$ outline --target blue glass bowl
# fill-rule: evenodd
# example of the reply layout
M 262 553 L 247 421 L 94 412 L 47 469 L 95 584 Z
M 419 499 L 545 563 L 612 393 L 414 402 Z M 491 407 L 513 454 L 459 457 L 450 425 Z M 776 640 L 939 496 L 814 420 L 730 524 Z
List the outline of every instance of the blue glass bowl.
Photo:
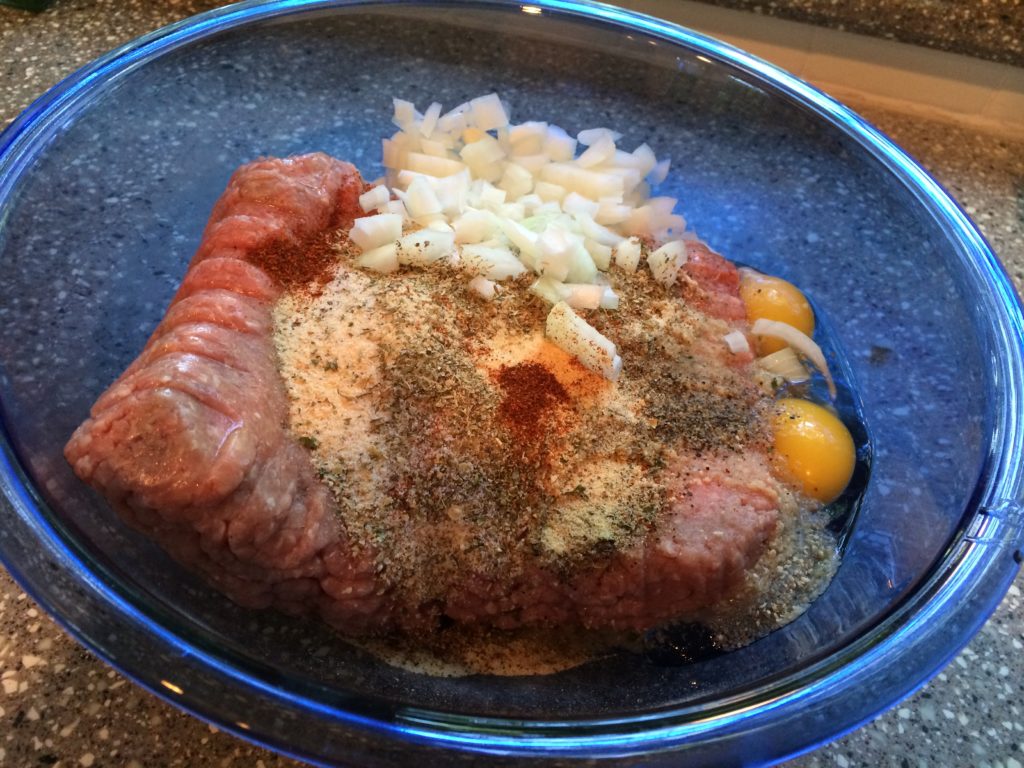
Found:
M 742 52 L 677 27 L 605 6 L 548 0 L 525 5 L 484 2 L 391 3 L 291 2 L 235 5 L 158 31 L 105 57 L 52 89 L 0 136 L 0 395 L 3 429 L 1 556 L 20 583 L 79 640 L 148 689 L 225 729 L 312 761 L 387 765 L 485 755 L 497 763 L 600 757 L 653 765 L 753 764 L 793 755 L 856 726 L 916 688 L 945 664 L 987 617 L 1018 570 L 1022 512 L 1022 316 L 1011 285 L 982 238 L 960 209 L 913 161 L 857 116 L 796 79 Z M 658 667 L 626 654 L 546 677 L 439 679 L 388 667 L 316 625 L 237 608 L 174 564 L 156 546 L 122 526 L 105 503 L 76 480 L 61 456 L 62 446 L 95 398 L 138 352 L 174 291 L 213 204 L 233 168 L 258 156 L 323 150 L 357 163 L 369 179 L 379 174 L 380 137 L 389 131 L 390 97 L 451 105 L 490 91 L 499 91 L 520 119 L 548 118 L 572 131 L 604 124 L 622 130 L 628 147 L 645 142 L 676 161 L 662 192 L 678 197 L 691 227 L 723 254 L 790 279 L 807 290 L 844 349 L 872 438 L 873 464 L 859 519 L 834 582 L 799 620 L 739 651 L 683 666 Z

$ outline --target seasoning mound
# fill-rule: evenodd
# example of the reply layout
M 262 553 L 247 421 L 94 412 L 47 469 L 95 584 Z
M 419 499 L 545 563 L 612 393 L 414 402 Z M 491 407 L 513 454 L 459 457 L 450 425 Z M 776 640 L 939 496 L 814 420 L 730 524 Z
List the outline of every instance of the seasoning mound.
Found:
M 617 282 L 619 309 L 587 316 L 597 330 L 614 334 L 629 364 L 619 382 L 610 382 L 543 337 L 549 304 L 529 291 L 509 289 L 483 302 L 458 271 L 414 267 L 381 276 L 355 267 L 357 254 L 342 247 L 335 278 L 314 290 L 284 294 L 274 309 L 274 340 L 290 405 L 290 426 L 335 499 L 342 524 L 357 550 L 372 554 L 404 631 L 423 633 L 452 620 L 468 627 L 588 626 L 633 631 L 706 607 L 736 588 L 777 527 L 780 488 L 770 470 L 765 412 L 770 402 L 744 364 L 721 340 L 735 324 L 695 308 L 707 291 L 695 280 L 672 292 L 641 271 Z

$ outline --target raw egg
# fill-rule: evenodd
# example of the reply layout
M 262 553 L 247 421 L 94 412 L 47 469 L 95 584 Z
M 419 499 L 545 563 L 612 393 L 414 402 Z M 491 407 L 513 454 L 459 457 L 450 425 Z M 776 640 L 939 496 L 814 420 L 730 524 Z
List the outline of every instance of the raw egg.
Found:
M 753 323 L 758 319 L 774 320 L 793 326 L 808 336 L 813 336 L 815 324 L 813 310 L 803 293 L 792 284 L 780 278 L 762 274 L 752 270 L 744 269 L 742 273 L 739 289 L 749 322 Z M 780 350 L 786 346 L 784 341 L 776 338 L 759 336 L 756 338 L 759 354 L 763 356 Z
M 783 398 L 776 403 L 772 420 L 777 471 L 806 495 L 824 503 L 831 502 L 839 496 L 850 482 L 856 461 L 856 451 L 852 437 L 843 422 L 829 410 L 813 402 L 797 398 Z

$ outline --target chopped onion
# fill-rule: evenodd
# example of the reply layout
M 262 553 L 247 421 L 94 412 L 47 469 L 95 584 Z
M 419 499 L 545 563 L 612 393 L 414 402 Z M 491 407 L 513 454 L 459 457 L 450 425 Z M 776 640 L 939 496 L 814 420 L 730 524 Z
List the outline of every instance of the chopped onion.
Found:
M 510 162 L 505 165 L 504 172 L 497 186 L 506 191 L 512 198 L 520 198 L 532 192 L 534 184 L 533 175 L 524 167 L 514 162 Z
M 508 126 L 509 122 L 508 116 L 503 104 L 497 94 L 493 93 L 470 100 L 471 118 L 476 128 L 482 131 L 487 131 Z
M 400 264 L 424 266 L 438 260 L 451 253 L 454 246 L 454 233 L 429 229 L 421 229 L 403 236 L 398 242 L 398 255 Z
M 775 352 L 760 358 L 756 361 L 758 366 L 765 371 L 771 374 L 782 378 L 789 383 L 796 384 L 809 380 L 808 371 L 792 348 L 787 346 Z
M 830 395 L 834 399 L 836 395 L 836 388 L 823 353 L 819 346 L 809 337 L 801 331 L 786 323 L 761 318 L 755 321 L 751 329 L 752 333 L 781 339 L 796 351 L 811 361 L 819 370 L 825 378 Z
M 390 199 L 390 193 L 386 186 L 378 185 L 359 196 L 359 203 L 361 208 L 365 213 L 374 210 L 387 203 Z
M 492 300 L 496 293 L 496 283 L 478 274 L 470 280 L 469 285 L 470 289 L 486 300 Z
M 515 277 L 526 272 L 527 268 L 522 262 L 518 260 L 509 248 L 497 245 L 471 244 L 461 247 L 461 256 L 463 263 L 473 270 L 492 280 L 501 280 L 511 277 Z
M 544 181 L 537 181 L 534 188 L 535 193 L 545 202 L 552 201 L 560 203 L 567 195 L 567 191 L 563 186 Z
M 542 276 L 561 281 L 567 278 L 572 264 L 574 252 L 579 245 L 579 239 L 570 232 L 558 226 L 548 226 L 538 238 L 537 245 L 539 253 L 536 261 L 537 269 Z
M 423 137 L 428 138 L 432 136 L 433 132 L 441 113 L 442 105 L 437 102 L 433 102 L 424 114 L 420 127 L 420 132 Z
M 404 193 L 400 190 L 396 190 L 396 194 L 402 199 L 411 218 L 424 224 L 428 221 L 437 217 L 442 213 L 442 207 L 430 183 L 424 177 L 418 177 L 413 179 Z
M 349 239 L 354 243 L 364 252 L 372 250 L 386 243 L 398 240 L 402 234 L 402 217 L 392 213 L 387 213 L 363 217 L 356 219 L 349 233 Z
M 724 336 L 723 339 L 731 352 L 734 354 L 746 354 L 750 352 L 750 347 L 746 336 L 741 330 L 733 330 Z
M 670 159 L 666 159 L 658 163 L 647 176 L 647 179 L 650 184 L 657 185 L 664 181 L 668 174 L 671 163 Z
M 434 177 L 444 177 L 457 174 L 466 168 L 465 164 L 454 159 L 409 151 L 406 157 L 405 165 L 408 170 Z
M 400 200 L 389 200 L 388 202 L 378 208 L 378 212 L 384 214 L 394 214 L 399 216 L 404 221 L 410 218 L 403 202 Z
M 612 248 L 588 237 L 584 239 L 584 246 L 596 266 L 600 270 L 605 271 L 609 268 L 612 254 Z
M 614 291 L 611 286 L 606 285 L 602 287 L 602 293 L 599 305 L 600 308 L 614 310 L 619 308 L 619 297 Z
M 382 143 L 387 186 L 376 187 L 359 198 L 363 210 L 392 218 L 386 221 L 353 226 L 353 241 L 366 251 L 358 264 L 379 271 L 395 271 L 400 264 L 419 265 L 438 263 L 476 273 L 470 287 L 485 298 L 493 297 L 494 282 L 533 271 L 539 278 L 530 289 L 565 309 L 617 309 L 620 299 L 604 274 L 613 262 L 628 273 L 636 270 L 643 253 L 639 236 L 653 237 L 665 244 L 646 259 L 656 280 L 667 287 L 673 284 L 686 257 L 684 219 L 674 212 L 677 201 L 669 197 L 650 198 L 650 186 L 663 180 L 670 166 L 643 143 L 630 152 L 616 146 L 623 136 L 606 128 L 585 129 L 575 138 L 559 127 L 541 121 L 510 125 L 508 111 L 496 93 L 478 97 L 445 113 L 436 101 L 421 114 L 410 101 L 394 99 L 394 122 L 400 130 Z M 614 380 L 621 364 L 610 341 L 597 334 L 604 343 L 600 364 L 582 350 L 576 355 L 590 360 L 589 366 Z M 555 312 L 553 329 L 574 327 L 587 338 L 585 321 L 582 330 Z M 401 233 L 410 220 L 427 229 Z
M 548 125 L 546 133 L 546 137 L 542 145 L 542 151 L 548 155 L 552 161 L 564 162 L 572 160 L 575 154 L 577 142 L 560 127 Z
M 567 194 L 562 201 L 562 208 L 566 213 L 575 214 L 583 214 L 589 217 L 595 216 L 600 208 L 599 203 L 586 198 L 574 191 Z
M 397 243 L 389 243 L 366 252 L 357 258 L 355 263 L 358 267 L 384 274 L 392 273 L 398 270 L 399 266 Z
M 479 243 L 495 236 L 500 230 L 497 217 L 491 211 L 472 209 L 467 210 L 453 222 L 457 243 Z
M 531 121 L 522 124 L 510 127 L 509 140 L 513 148 L 513 154 L 518 156 L 538 154 L 542 151 L 544 141 L 547 131 L 547 123 Z
M 660 247 L 648 256 L 647 263 L 656 281 L 667 287 L 675 283 L 679 271 L 687 259 L 686 243 L 682 241 L 672 241 Z
M 470 143 L 465 144 L 459 154 L 466 166 L 468 166 L 475 177 L 494 183 L 502 176 L 501 162 L 505 157 L 505 153 L 496 139 L 484 134 L 478 139 Z
M 411 129 L 416 119 L 417 114 L 413 103 L 402 99 L 395 98 L 393 101 L 394 111 L 393 120 L 394 124 L 403 130 L 407 130 Z
M 637 147 L 632 154 L 635 166 L 643 176 L 647 176 L 654 168 L 658 162 L 653 150 L 645 143 Z
M 639 238 L 635 237 L 626 238 L 616 246 L 614 250 L 614 258 L 616 265 L 628 272 L 635 272 L 639 263 L 642 253 L 642 246 Z
M 555 280 L 549 277 L 541 277 L 530 286 L 530 291 L 540 297 L 553 304 L 564 302 L 574 309 L 598 309 L 601 305 L 604 296 L 605 286 L 594 284 L 566 283 Z
M 589 147 L 593 146 L 603 140 L 606 141 L 615 142 L 622 138 L 622 134 L 607 128 L 593 128 L 580 131 L 577 136 L 579 143 Z
M 608 135 L 604 135 L 589 145 L 587 149 L 576 158 L 576 162 L 580 167 L 589 168 L 600 165 L 604 163 L 614 156 L 616 148 L 614 140 Z
M 577 315 L 566 302 L 558 302 L 549 312 L 545 326 L 545 335 L 554 344 L 564 351 L 578 359 L 586 368 L 600 374 L 610 381 L 616 381 L 621 373 L 622 361 L 616 350 L 615 344 Z
M 535 263 L 539 255 L 537 234 L 527 229 L 517 222 L 507 219 L 499 218 L 499 226 L 512 244 L 519 249 L 526 262 Z

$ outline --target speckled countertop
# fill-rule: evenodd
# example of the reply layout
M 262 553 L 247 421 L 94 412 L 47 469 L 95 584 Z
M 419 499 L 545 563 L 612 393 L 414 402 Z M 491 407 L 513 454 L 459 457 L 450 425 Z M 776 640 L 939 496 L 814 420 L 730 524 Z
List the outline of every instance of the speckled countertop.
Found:
M 710 4 L 782 18 L 860 34 L 871 35 L 1007 64 L 1024 65 L 1024 5 L 1018 0 L 898 0 L 856 0 L 840 2 L 833 0 L 701 0 Z
M 252 746 L 176 710 L 131 683 L 76 644 L 39 609 L 4 572 L 0 570 L 0 765 L 162 766 L 295 765 L 291 761 Z M 1020 768 L 1024 761 L 1024 619 L 1020 576 L 994 615 L 966 649 L 935 680 L 907 701 L 851 734 L 789 764 L 796 766 L 926 766 L 969 765 Z M 39 94 L 66 74 L 116 45 L 173 20 L 219 5 L 211 0 L 170 0 L 148 3 L 107 0 L 71 0 L 38 17 L 0 7 L 0 125 L 6 125 Z M 918 159 L 950 190 L 979 224 L 1011 274 L 1019 291 L 1024 285 L 1024 143 L 880 110 L 867 103 L 853 105 Z

